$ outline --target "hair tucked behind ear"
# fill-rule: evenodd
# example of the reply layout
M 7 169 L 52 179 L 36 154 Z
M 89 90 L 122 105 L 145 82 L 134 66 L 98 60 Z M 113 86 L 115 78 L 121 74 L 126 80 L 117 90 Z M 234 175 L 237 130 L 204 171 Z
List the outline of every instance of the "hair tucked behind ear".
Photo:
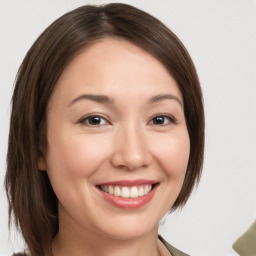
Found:
M 42 156 L 47 148 L 47 105 L 59 78 L 65 68 L 81 49 L 87 45 L 105 37 L 120 37 L 133 43 L 145 49 L 163 63 L 178 84 L 184 100 L 184 109 L 191 145 L 189 163 L 183 187 L 172 209 L 185 204 L 195 184 L 199 180 L 202 168 L 204 147 L 204 115 L 201 89 L 195 68 L 191 59 L 185 48 L 176 36 L 161 22 L 150 15 L 129 5 L 116 3 L 99 6 L 84 6 L 74 10 L 62 16 L 47 28 L 34 43 L 24 59 L 17 74 L 13 96 L 7 159 L 7 170 L 5 180 L 5 186 L 9 203 L 9 221 L 13 213 L 16 226 L 20 229 L 32 256 L 52 255 L 51 250 L 51 241 L 58 231 L 58 212 L 57 199 L 51 185 L 46 172 L 38 170 L 37 162 L 39 156 Z

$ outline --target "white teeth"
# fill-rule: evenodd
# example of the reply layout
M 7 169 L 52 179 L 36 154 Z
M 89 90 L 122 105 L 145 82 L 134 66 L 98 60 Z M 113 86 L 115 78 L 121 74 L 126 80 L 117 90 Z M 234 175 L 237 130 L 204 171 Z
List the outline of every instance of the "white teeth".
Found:
M 115 186 L 114 193 L 115 196 L 121 196 L 121 191 L 119 187 L 120 186 Z
M 129 198 L 130 196 L 130 192 L 128 187 L 122 187 L 121 194 L 122 197 L 125 198 Z
M 139 189 L 138 194 L 140 197 L 145 195 L 144 188 L 141 186 Z
M 112 195 L 114 194 L 114 190 L 113 186 L 110 185 L 108 188 L 108 193 Z
M 144 189 L 145 194 L 146 194 L 151 191 L 152 187 L 152 185 L 146 185 Z
M 136 187 L 132 187 L 130 191 L 130 197 L 133 198 L 137 198 L 138 196 L 138 188 Z
M 128 198 L 136 198 L 144 196 L 149 193 L 152 189 L 152 185 L 151 184 L 149 185 L 127 187 L 125 186 L 106 185 L 104 185 L 100 186 L 100 189 L 105 192 L 119 197 Z

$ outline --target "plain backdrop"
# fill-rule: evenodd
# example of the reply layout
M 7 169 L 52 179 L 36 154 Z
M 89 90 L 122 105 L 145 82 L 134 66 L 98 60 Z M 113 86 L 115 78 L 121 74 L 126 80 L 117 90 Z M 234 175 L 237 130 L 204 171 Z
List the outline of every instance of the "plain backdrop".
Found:
M 132 0 L 118 2 L 129 3 L 151 13 L 162 21 L 177 34 L 189 51 L 197 68 L 204 94 L 206 115 L 206 145 L 204 170 L 200 185 L 193 194 L 185 208 L 168 216 L 163 220 L 159 231 L 171 244 L 193 256 L 226 256 L 237 255 L 231 248 L 233 242 L 246 230 L 256 217 L 256 67 L 256 1 L 250 0 Z M 47 26 L 61 15 L 68 11 L 84 4 L 96 4 L 107 3 L 112 1 L 46 0 L 42 1 L 28 0 L 0 0 L 0 150 L 0 255 L 10 256 L 13 251 L 17 251 L 22 248 L 23 244 L 18 233 L 14 229 L 9 235 L 7 222 L 7 204 L 3 186 L 6 165 L 5 162 L 7 147 L 10 103 L 15 75 L 22 60 L 32 43 Z

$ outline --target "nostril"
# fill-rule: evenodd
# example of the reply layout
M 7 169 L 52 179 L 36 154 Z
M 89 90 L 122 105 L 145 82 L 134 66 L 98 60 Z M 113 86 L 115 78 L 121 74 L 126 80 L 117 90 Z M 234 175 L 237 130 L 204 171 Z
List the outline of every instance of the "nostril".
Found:
M 113 166 L 124 169 L 127 169 L 131 171 L 136 170 L 147 167 L 149 164 L 145 156 L 133 155 L 123 155 L 120 153 L 121 154 L 116 154 L 112 157 L 111 162 Z
M 133 129 L 126 129 L 125 133 L 127 134 L 122 136 L 122 138 L 118 137 L 114 148 L 113 154 L 111 157 L 111 162 L 113 166 L 121 168 L 126 168 L 130 170 L 136 170 L 142 167 L 146 167 L 150 164 L 150 160 L 151 158 L 146 145 L 145 146 L 145 141 L 147 141 L 143 139 L 143 134 L 139 133 L 132 128 Z

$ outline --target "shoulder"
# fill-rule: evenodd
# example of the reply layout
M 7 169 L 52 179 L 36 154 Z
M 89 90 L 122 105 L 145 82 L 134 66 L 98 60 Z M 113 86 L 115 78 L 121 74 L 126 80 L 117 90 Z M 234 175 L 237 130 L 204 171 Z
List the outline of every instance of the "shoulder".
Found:
M 183 252 L 179 250 L 171 245 L 159 235 L 158 237 L 161 242 L 162 242 L 172 255 L 173 256 L 188 256 L 190 255 L 186 254 Z

